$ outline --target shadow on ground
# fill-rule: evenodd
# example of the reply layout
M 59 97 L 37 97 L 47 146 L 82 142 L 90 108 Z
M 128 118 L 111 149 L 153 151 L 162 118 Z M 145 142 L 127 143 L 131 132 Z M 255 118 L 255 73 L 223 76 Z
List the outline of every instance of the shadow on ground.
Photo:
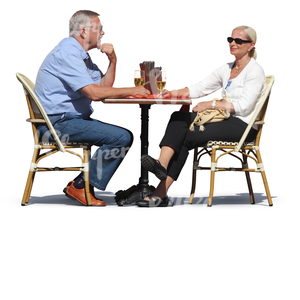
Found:
M 59 195 L 39 196 L 31 196 L 28 205 L 41 204 L 51 204 L 83 206 L 79 202 L 72 200 L 68 198 L 63 194 L 57 194 Z M 236 194 L 223 196 L 214 196 L 212 204 L 213 206 L 218 205 L 250 205 L 250 198 L 248 193 L 240 193 Z M 117 206 L 115 199 L 115 194 L 108 192 L 96 192 L 96 197 L 101 199 L 105 201 L 107 205 L 113 206 Z M 255 203 L 258 205 L 268 205 L 267 196 L 261 193 L 254 193 Z M 185 197 L 169 197 L 174 203 L 175 206 L 184 205 L 189 205 L 189 198 Z M 208 197 L 195 197 L 192 205 L 207 205 Z M 276 196 L 271 198 L 273 199 L 277 197 Z
M 237 194 L 222 196 L 214 196 L 213 198 L 212 205 L 243 205 L 247 205 L 251 204 L 250 197 L 248 193 L 237 193 Z M 255 204 L 260 205 L 265 205 L 269 206 L 268 202 L 267 197 L 265 194 L 261 193 L 254 193 Z M 174 203 L 176 205 L 184 205 L 189 204 L 189 198 L 181 197 L 172 197 L 170 198 Z M 192 205 L 207 205 L 208 199 L 208 197 L 195 197 Z M 272 196 L 272 200 L 277 197 Z

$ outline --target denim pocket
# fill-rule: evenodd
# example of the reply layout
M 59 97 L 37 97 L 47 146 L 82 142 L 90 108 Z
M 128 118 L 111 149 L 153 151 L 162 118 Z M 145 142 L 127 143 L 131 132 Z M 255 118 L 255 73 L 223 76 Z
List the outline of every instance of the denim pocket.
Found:
M 58 119 L 56 123 L 58 123 L 71 120 L 74 119 L 81 119 L 81 117 L 77 115 L 75 115 L 71 113 L 67 112 L 66 112 L 62 114 L 61 114 L 59 119 Z
M 53 115 L 49 116 L 49 118 L 53 126 L 57 123 L 61 121 L 65 118 L 65 113 L 57 115 Z

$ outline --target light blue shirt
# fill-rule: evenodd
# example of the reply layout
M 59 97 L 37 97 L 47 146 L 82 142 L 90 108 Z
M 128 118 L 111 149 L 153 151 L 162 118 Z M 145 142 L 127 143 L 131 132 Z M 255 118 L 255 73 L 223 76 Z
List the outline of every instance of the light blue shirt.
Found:
M 226 92 L 227 91 L 231 84 L 233 79 L 229 79 L 226 87 L 225 88 Z
M 68 112 L 86 118 L 90 116 L 93 111 L 91 104 L 92 101 L 83 94 L 79 89 L 90 84 L 96 84 L 100 82 L 103 74 L 99 68 L 92 61 L 90 57 L 76 39 L 71 36 L 62 40 L 47 56 L 43 62 L 38 72 L 35 87 L 35 93 L 42 104 L 45 110 L 48 115 L 57 114 L 62 114 Z

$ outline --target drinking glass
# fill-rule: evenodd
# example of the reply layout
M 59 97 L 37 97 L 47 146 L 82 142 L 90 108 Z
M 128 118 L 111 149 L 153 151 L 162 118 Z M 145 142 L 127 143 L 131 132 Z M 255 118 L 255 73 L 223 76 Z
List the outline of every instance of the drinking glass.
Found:
M 141 70 L 135 70 L 134 77 L 134 82 L 135 86 L 142 86 L 140 85 L 144 86 L 145 84 L 145 71 Z
M 162 97 L 162 92 L 164 89 L 166 85 L 166 71 L 157 71 L 156 74 L 155 78 L 156 80 L 156 85 L 159 92 L 159 93 L 158 97 Z

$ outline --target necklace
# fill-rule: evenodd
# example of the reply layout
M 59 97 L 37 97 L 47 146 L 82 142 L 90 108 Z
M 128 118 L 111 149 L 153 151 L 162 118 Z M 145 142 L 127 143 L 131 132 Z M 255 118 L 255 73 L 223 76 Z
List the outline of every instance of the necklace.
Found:
M 236 61 L 235 64 L 236 74 L 238 71 L 238 70 L 245 66 L 245 65 L 249 63 L 250 59 L 245 63 L 245 64 L 238 68 L 236 66 Z

